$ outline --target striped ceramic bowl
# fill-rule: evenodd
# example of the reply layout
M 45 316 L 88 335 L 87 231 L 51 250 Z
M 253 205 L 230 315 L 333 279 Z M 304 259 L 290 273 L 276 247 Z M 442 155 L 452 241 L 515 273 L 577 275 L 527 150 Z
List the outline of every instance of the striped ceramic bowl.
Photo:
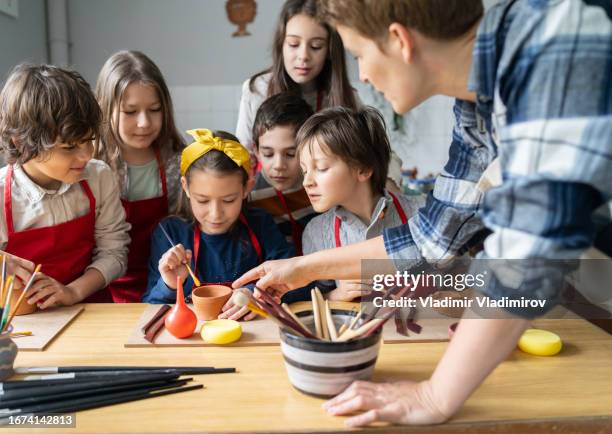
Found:
M 381 330 L 366 338 L 345 342 L 333 342 L 316 340 L 294 335 L 281 327 L 280 331 L 281 347 L 290 383 L 300 392 L 317 397 L 328 398 L 336 395 L 341 392 L 355 380 L 366 380 L 370 378 L 374 370 L 381 342 Z M 332 309 L 332 314 L 337 331 L 347 320 L 354 317 L 355 312 Z M 313 331 L 314 321 L 311 310 L 297 314 L 302 322 Z

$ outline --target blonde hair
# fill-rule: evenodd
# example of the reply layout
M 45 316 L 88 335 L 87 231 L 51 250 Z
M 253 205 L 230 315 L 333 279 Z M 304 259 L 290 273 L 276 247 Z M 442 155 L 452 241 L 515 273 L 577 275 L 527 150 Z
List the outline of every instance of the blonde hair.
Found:
M 112 55 L 105 63 L 99 74 L 96 87 L 96 96 L 102 111 L 102 121 L 100 134 L 95 143 L 94 157 L 104 160 L 116 171 L 121 160 L 121 141 L 118 131 L 118 115 L 116 109 L 119 105 L 127 87 L 133 83 L 141 83 L 152 86 L 156 89 L 162 108 L 162 127 L 159 135 L 152 145 L 160 150 L 163 160 L 184 148 L 185 144 L 175 125 L 172 101 L 168 88 L 161 72 L 154 62 L 140 51 L 121 51 Z

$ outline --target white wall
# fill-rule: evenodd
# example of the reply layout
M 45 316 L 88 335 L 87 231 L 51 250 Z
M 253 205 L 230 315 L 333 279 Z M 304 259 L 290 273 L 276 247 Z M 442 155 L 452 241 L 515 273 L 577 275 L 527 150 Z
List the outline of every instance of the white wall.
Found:
M 20 0 L 18 6 L 20 16 L 16 18 L 0 13 L 0 85 L 2 85 L 11 69 L 16 65 L 23 62 L 41 63 L 47 61 L 47 52 L 45 10 L 45 0 Z
M 251 74 L 268 66 L 269 48 L 275 23 L 283 0 L 261 0 L 257 2 L 257 15 L 254 22 L 247 27 L 252 36 L 235 38 L 231 36 L 236 28 L 227 18 L 224 0 L 69 0 L 68 6 L 69 12 L 70 34 L 72 41 L 71 60 L 90 82 L 94 83 L 100 68 L 109 55 L 121 49 L 135 49 L 143 51 L 153 59 L 162 70 L 170 86 L 194 86 L 238 84 Z

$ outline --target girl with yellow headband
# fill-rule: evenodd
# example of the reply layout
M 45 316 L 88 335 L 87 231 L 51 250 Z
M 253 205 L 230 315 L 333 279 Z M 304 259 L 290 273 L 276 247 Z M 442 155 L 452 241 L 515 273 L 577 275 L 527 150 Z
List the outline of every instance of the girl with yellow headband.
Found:
M 183 150 L 181 160 L 181 179 L 184 195 L 181 200 L 179 215 L 164 219 L 153 233 L 147 290 L 143 298 L 144 303 L 172 303 L 175 299 L 177 276 L 184 280 L 189 276 L 186 264 L 191 264 L 193 270 L 202 284 L 222 284 L 228 286 L 240 275 L 265 260 L 292 257 L 294 251 L 279 230 L 270 215 L 261 210 L 244 208 L 243 204 L 252 186 L 250 157 L 248 151 L 229 133 L 201 129 L 188 131 L 196 140 Z M 229 301 L 219 317 L 237 319 L 248 313 L 247 309 L 233 307 Z M 184 284 L 185 295 L 190 296 L 194 283 L 190 277 Z M 171 246 L 165 235 L 164 229 L 176 245 Z M 245 319 L 251 319 L 250 313 Z

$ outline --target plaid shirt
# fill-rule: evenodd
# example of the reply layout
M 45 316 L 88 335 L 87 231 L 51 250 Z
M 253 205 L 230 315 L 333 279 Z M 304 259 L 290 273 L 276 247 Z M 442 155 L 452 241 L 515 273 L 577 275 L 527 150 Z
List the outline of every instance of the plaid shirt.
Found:
M 595 233 L 591 217 L 594 210 L 612 196 L 612 0 L 515 0 L 502 2 L 489 10 L 480 25 L 474 49 L 469 88 L 477 94 L 476 104 L 457 100 L 455 107 L 456 123 L 447 163 L 425 205 L 406 227 L 388 229 L 384 235 L 386 251 L 400 269 L 410 269 L 424 264 L 449 260 L 463 253 L 469 241 L 484 225 L 493 232 L 486 240 L 482 259 L 527 259 L 534 258 L 559 259 L 578 258 L 583 251 L 592 245 Z M 559 281 L 545 278 L 541 270 L 527 271 L 518 285 L 505 286 L 493 276 L 484 292 L 494 298 L 523 295 L 550 301 L 545 311 L 553 306 L 559 295 Z M 475 186 L 485 168 L 499 154 L 504 182 L 483 195 Z M 518 315 L 531 316 L 541 313 L 517 310 Z

